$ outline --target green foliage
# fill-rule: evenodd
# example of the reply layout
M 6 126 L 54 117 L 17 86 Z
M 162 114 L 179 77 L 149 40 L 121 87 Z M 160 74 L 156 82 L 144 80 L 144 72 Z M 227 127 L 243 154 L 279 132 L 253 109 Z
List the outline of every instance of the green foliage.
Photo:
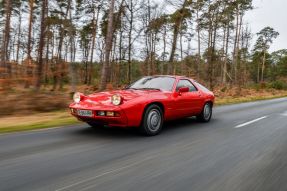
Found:
M 155 33 L 159 32 L 162 27 L 166 24 L 167 24 L 168 20 L 168 16 L 167 15 L 163 15 L 150 21 L 149 26 L 148 24 L 147 30 L 152 31 L 156 32 Z
M 277 70 L 276 73 L 277 71 L 276 75 L 283 76 L 287 76 L 287 49 L 284 49 L 276 51 L 271 54 L 271 58 L 272 64 Z
M 80 46 L 85 49 L 88 49 L 90 43 L 90 39 L 92 34 L 92 26 L 89 22 L 89 24 L 83 26 L 81 30 L 79 31 L 80 35 Z
M 277 80 L 278 81 L 274 81 L 267 84 L 267 87 L 270 88 L 278 90 L 287 90 L 287 83 L 283 81 Z
M 119 11 L 115 12 L 114 11 L 113 18 L 113 33 L 115 34 L 116 31 L 120 29 L 122 25 L 122 21 L 121 16 L 122 15 L 125 13 L 125 7 L 123 6 L 121 7 L 120 7 Z M 101 29 L 101 35 L 104 37 L 106 37 L 107 33 L 108 21 L 108 16 L 109 10 L 105 10 L 102 18 L 102 22 L 100 23 Z
M 272 28 L 270 27 L 266 27 L 263 29 L 258 33 L 257 32 L 258 38 L 256 42 L 254 50 L 257 51 L 265 51 L 269 49 L 270 48 L 270 44 L 272 44 L 274 38 L 275 40 L 278 37 L 279 33 Z

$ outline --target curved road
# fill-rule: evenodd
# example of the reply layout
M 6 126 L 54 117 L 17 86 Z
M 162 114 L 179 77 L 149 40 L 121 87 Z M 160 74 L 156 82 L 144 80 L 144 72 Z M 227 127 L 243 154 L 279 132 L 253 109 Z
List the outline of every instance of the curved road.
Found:
M 101 129 L 93 130 L 86 125 L 81 125 L 55 129 L 0 135 L 0 191 L 28 190 L 77 191 L 83 190 L 104 191 L 154 191 L 169 190 L 190 191 L 287 191 L 287 98 L 218 107 L 214 108 L 214 118 L 209 124 L 198 123 L 192 118 L 166 123 L 163 133 L 155 137 L 141 137 L 135 130 L 111 129 Z

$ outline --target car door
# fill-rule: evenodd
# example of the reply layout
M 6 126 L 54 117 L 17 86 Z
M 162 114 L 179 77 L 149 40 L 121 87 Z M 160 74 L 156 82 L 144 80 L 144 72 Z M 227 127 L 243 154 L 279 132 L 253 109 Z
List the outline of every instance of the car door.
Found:
M 181 87 L 187 87 L 189 88 L 189 92 L 182 93 L 177 96 L 175 102 L 176 100 L 176 104 L 178 113 L 179 114 L 184 117 L 194 115 L 199 113 L 201 109 L 201 105 L 202 99 L 201 94 L 197 89 L 192 83 L 190 80 L 186 79 L 180 79 L 177 85 L 176 89 L 177 93 Z

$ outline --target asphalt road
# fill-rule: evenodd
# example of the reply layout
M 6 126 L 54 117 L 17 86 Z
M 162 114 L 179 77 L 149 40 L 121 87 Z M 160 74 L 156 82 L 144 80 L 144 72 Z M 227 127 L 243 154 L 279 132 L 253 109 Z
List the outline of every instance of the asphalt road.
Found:
M 78 191 L 82 190 L 105 191 L 161 191 L 176 190 L 183 191 L 187 190 L 196 191 L 287 191 L 287 98 L 279 99 L 218 107 L 214 109 L 214 117 L 210 123 L 202 124 L 191 118 L 167 123 L 162 133 L 155 137 L 141 137 L 135 130 L 111 129 L 103 129 L 93 130 L 85 125 L 38 131 L 0 135 L 0 191 L 25 190 L 29 191 L 36 190 Z

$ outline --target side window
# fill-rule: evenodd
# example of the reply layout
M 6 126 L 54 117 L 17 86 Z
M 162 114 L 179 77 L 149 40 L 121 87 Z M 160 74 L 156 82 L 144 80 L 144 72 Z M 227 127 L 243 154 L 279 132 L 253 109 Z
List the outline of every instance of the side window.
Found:
M 189 92 L 192 92 L 197 91 L 196 87 L 188 80 L 179 80 L 178 85 L 177 83 L 176 91 L 180 90 L 179 89 L 179 88 L 184 87 L 189 87 Z
M 197 82 L 195 82 L 199 88 L 205 92 L 211 92 L 211 91 L 202 85 Z

